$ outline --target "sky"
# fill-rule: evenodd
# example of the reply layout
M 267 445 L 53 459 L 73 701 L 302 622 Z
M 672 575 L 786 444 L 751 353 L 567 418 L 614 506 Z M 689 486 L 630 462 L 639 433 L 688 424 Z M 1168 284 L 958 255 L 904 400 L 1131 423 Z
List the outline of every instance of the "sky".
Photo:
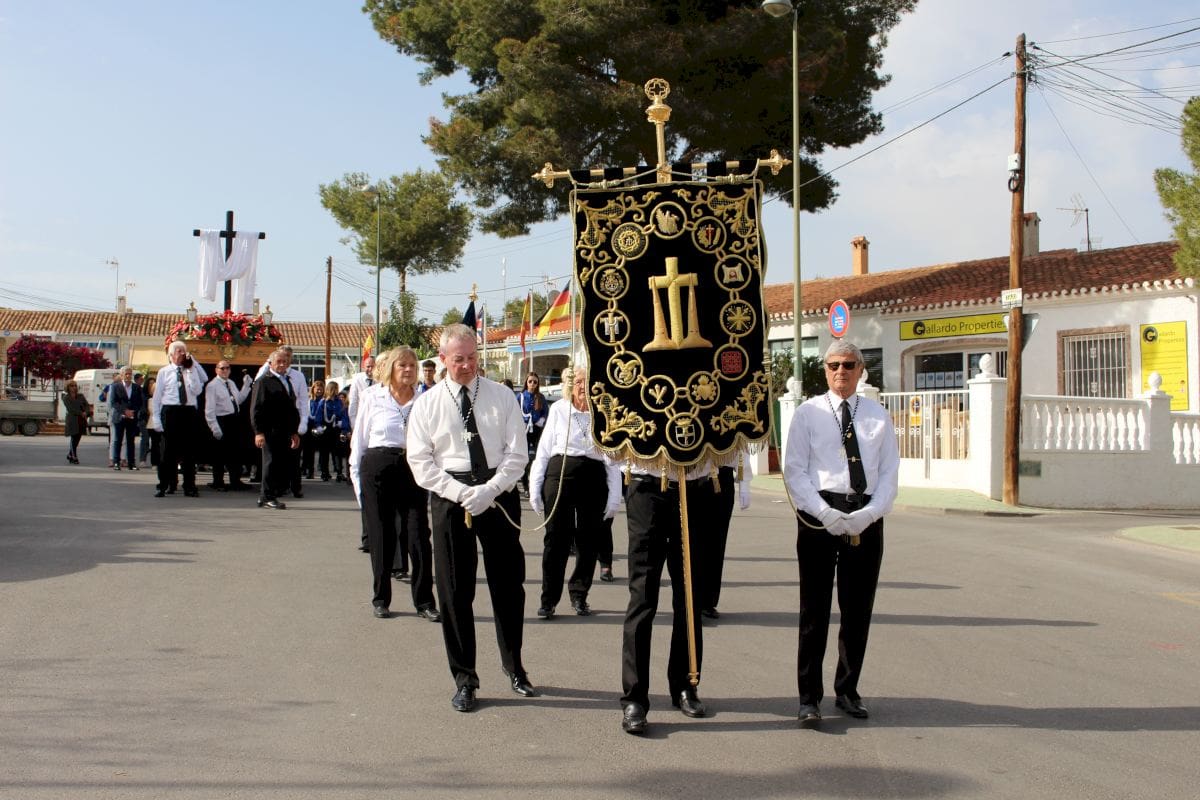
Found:
M 421 140 L 431 117 L 446 118 L 441 97 L 469 88 L 461 76 L 420 85 L 420 66 L 379 39 L 357 0 L 163 2 L 132 0 L 117 3 L 0 1 L 0 307 L 110 311 L 121 293 L 137 312 L 181 312 L 193 300 L 204 311 L 219 306 L 198 297 L 198 228 L 221 228 L 230 209 L 238 229 L 267 232 L 259 250 L 257 294 L 282 321 L 324 319 L 326 256 L 334 259 L 331 311 L 334 321 L 358 322 L 360 301 L 373 311 L 376 279 L 341 240 L 346 236 L 319 202 L 317 187 L 357 170 L 377 178 L 436 166 Z M 1006 163 L 1013 146 L 1014 87 L 1012 49 L 1022 31 L 1049 61 L 1114 50 L 1200 26 L 1194 1 L 1018 0 L 1004 4 L 971 0 L 922 0 L 889 36 L 883 67 L 892 82 L 876 96 L 875 108 L 884 111 L 885 132 L 852 148 L 825 152 L 820 163 L 835 175 L 840 199 L 826 212 L 802 214 L 801 274 L 806 279 L 850 274 L 852 238 L 868 237 L 872 272 L 1008 254 L 1010 203 Z M 1084 222 L 1070 208 L 1087 207 L 1093 246 L 1107 248 L 1167 240 L 1171 234 L 1151 182 L 1154 168 L 1191 169 L 1181 152 L 1177 123 L 1183 98 L 1200 92 L 1200 31 L 1096 60 L 1068 75 L 1047 68 L 1028 90 L 1026 209 L 1041 216 L 1041 249 L 1085 248 Z M 492 309 L 508 298 L 566 283 L 571 265 L 571 221 L 564 217 L 511 240 L 475 233 L 455 274 L 409 277 L 421 314 L 436 322 L 449 307 L 463 308 L 473 282 Z M 1095 98 L 1061 86 L 1082 78 L 1110 87 L 1144 86 L 1162 92 L 1145 100 L 1175 120 L 1165 131 L 1145 124 L 1151 115 L 1116 115 Z M 789 282 L 794 274 L 791 215 L 784 202 L 763 205 L 769 283 Z M 382 275 L 382 306 L 398 293 L 394 272 Z

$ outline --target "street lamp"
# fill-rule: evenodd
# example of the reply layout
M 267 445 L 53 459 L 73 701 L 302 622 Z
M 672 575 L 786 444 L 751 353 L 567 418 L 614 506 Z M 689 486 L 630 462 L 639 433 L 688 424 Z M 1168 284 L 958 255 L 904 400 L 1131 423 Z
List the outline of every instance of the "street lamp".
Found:
M 792 19 L 792 154 L 793 182 L 792 188 L 793 216 L 793 244 L 794 266 L 793 299 L 794 334 L 793 343 L 794 374 L 798 392 L 802 387 L 801 266 L 800 213 L 800 145 L 798 89 L 799 85 L 798 40 L 799 0 L 763 0 L 761 8 L 772 17 L 781 18 L 791 13 Z

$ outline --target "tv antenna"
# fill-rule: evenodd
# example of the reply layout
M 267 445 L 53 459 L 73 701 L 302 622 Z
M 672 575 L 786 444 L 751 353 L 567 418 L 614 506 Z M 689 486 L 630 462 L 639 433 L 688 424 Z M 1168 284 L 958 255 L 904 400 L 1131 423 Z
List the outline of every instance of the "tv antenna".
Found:
M 1066 208 L 1060 207 L 1055 210 L 1074 212 L 1074 217 L 1070 226 L 1073 227 L 1077 225 L 1081 219 L 1085 221 L 1085 238 L 1084 242 L 1087 252 L 1093 251 L 1093 243 L 1090 233 L 1090 221 L 1089 210 L 1079 192 L 1071 196 L 1072 207 Z

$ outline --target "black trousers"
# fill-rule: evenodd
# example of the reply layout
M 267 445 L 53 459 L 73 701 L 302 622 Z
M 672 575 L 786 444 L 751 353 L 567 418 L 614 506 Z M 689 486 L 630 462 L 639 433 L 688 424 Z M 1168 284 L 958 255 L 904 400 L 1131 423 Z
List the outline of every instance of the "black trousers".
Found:
M 168 405 L 161 409 L 162 426 L 162 451 L 158 467 L 158 488 L 165 491 L 176 484 L 180 467 L 183 473 L 183 487 L 185 491 L 195 489 L 196 459 L 199 431 L 199 411 L 192 406 Z
M 314 470 L 315 456 L 319 448 L 319 437 L 310 429 L 302 438 L 302 454 L 301 471 L 307 477 L 311 477 Z
M 428 492 L 416 485 L 403 450 L 396 448 L 372 448 L 365 451 L 360 466 L 360 482 L 362 487 L 363 517 L 366 524 L 373 578 L 373 605 L 389 608 L 392 598 L 391 570 L 398 543 L 410 550 L 413 567 L 411 586 L 414 609 L 434 608 L 431 536 L 428 519 Z
M 571 544 L 575 542 L 577 552 L 574 569 L 568 582 L 568 592 L 572 601 L 585 601 L 591 587 L 596 560 L 596 542 L 604 525 L 603 515 L 607 497 L 604 463 L 592 458 L 556 455 L 549 460 L 542 490 L 542 499 L 547 513 L 553 512 L 546 524 L 543 545 L 541 603 L 542 607 L 554 607 L 562 597 L 564 577 Z
M 611 567 L 613 560 L 613 519 L 608 519 L 603 521 L 602 527 L 597 537 L 596 546 L 596 559 L 599 564 L 604 567 Z
M 327 480 L 330 476 L 330 457 L 332 456 L 334 473 L 340 477 L 344 475 L 342 453 L 342 443 L 340 439 L 341 431 L 332 427 L 327 427 L 323 433 L 318 437 L 319 459 L 319 470 L 323 480 Z
M 629 536 L 628 562 L 630 598 L 623 630 L 622 663 L 623 705 L 633 701 L 648 709 L 649 677 L 652 627 L 658 604 L 662 569 L 665 562 L 671 581 L 673 621 L 667 671 L 668 687 L 672 697 L 690 686 L 689 676 L 686 598 L 683 574 L 683 554 L 680 525 L 679 493 L 675 483 L 663 492 L 658 478 L 640 479 L 636 475 L 625 493 Z M 691 553 L 693 566 L 699 551 L 697 533 L 703 526 L 691 513 L 689 506 Z M 696 623 L 695 636 L 697 668 L 699 673 L 703 655 L 703 628 Z M 693 585 L 693 613 L 698 621 L 700 586 Z
M 703 544 L 697 569 L 701 579 L 696 582 L 704 588 L 696 600 L 700 608 L 715 608 L 719 605 L 724 560 L 730 523 L 734 505 L 736 492 L 733 468 L 723 467 L 718 470 L 719 491 L 710 477 L 689 481 L 689 517 L 702 523 Z
M 878 520 L 861 533 L 859 546 L 851 546 L 845 538 L 810 529 L 802 522 L 798 522 L 797 553 L 799 566 L 800 600 L 798 663 L 798 686 L 800 704 L 819 704 L 823 697 L 822 662 L 826 651 L 834 581 L 836 577 L 840 622 L 838 638 L 839 657 L 834 680 L 835 693 L 859 700 L 858 685 L 864 660 L 883 551 L 883 520 Z
M 298 469 L 297 450 L 291 449 L 291 435 L 267 434 L 262 451 L 262 480 L 260 486 L 260 499 L 264 501 L 276 499 L 283 495 L 296 478 Z
M 431 511 L 436 588 L 442 614 L 442 627 L 450 670 L 457 686 L 479 686 L 476 664 L 476 644 L 473 606 L 478 558 L 477 544 L 482 547 L 484 566 L 494 614 L 497 642 L 503 668 L 512 674 L 525 675 L 521 657 L 523 633 L 525 561 L 518 532 L 495 507 L 472 519 L 472 528 L 466 528 L 463 507 L 434 494 L 431 499 Z M 517 523 L 520 518 L 520 500 L 517 491 L 508 491 L 496 500 Z
M 242 461 L 242 454 L 244 447 L 244 435 L 241 416 L 236 414 L 217 417 L 217 422 L 223 438 L 214 441 L 212 471 L 213 483 L 217 486 L 225 485 L 224 473 L 228 472 L 230 485 L 241 485 Z

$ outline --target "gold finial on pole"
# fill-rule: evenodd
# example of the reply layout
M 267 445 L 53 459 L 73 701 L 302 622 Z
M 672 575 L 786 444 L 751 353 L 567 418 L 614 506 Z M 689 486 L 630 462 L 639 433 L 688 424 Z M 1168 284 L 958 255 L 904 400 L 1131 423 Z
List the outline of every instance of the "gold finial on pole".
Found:
M 472 282 L 472 290 L 468 297 L 470 301 L 474 303 L 478 300 L 477 287 L 477 283 Z
M 658 183 L 668 183 L 671 179 L 670 167 L 666 162 L 665 124 L 670 118 L 671 108 L 663 102 L 670 93 L 669 83 L 665 79 L 655 78 L 646 82 L 644 89 L 645 94 L 652 102 L 646 111 L 648 121 L 656 126 L 657 156 L 656 174 Z

